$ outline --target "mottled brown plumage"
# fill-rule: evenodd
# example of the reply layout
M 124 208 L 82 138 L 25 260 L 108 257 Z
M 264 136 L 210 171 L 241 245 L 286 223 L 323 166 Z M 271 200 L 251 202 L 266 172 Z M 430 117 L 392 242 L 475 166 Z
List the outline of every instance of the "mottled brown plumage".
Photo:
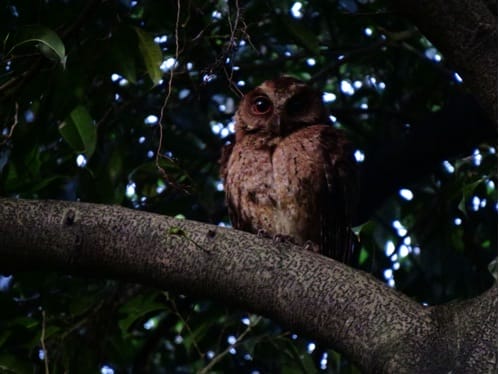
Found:
M 292 238 L 298 244 L 313 243 L 311 247 L 325 255 L 347 262 L 352 250 L 352 235 L 350 227 L 353 212 L 356 181 L 355 163 L 348 143 L 343 133 L 331 125 L 320 94 L 302 82 L 290 77 L 282 77 L 275 80 L 267 81 L 244 96 L 235 115 L 236 129 L 235 143 L 225 147 L 221 161 L 221 175 L 223 179 L 230 218 L 235 228 L 255 233 L 260 232 Z

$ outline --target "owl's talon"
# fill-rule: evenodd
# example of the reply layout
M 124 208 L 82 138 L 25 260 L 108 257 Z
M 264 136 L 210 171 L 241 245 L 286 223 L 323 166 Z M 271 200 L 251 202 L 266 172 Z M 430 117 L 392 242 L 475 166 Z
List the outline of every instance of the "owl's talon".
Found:
M 320 250 L 319 246 L 315 243 L 309 240 L 307 240 L 304 244 L 304 248 L 306 251 L 310 251 L 315 253 L 319 253 L 320 251 Z
M 262 229 L 259 229 L 256 234 L 258 238 L 271 238 L 271 235 L 269 233 Z
M 291 236 L 287 235 L 277 234 L 272 237 L 274 245 L 275 244 L 289 242 L 289 243 L 296 244 L 294 240 Z

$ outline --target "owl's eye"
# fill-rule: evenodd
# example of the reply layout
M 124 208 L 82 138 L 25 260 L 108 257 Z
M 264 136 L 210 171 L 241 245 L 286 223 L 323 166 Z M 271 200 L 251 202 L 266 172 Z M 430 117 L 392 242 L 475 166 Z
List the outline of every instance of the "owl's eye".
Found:
M 268 113 L 272 108 L 272 104 L 268 98 L 261 96 L 254 99 L 253 103 L 251 108 L 254 113 L 260 115 Z

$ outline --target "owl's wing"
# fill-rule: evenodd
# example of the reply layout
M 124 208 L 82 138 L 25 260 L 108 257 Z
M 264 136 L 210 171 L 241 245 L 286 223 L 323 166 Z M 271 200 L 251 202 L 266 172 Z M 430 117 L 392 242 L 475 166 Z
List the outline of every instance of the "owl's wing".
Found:
M 219 160 L 219 164 L 220 166 L 219 170 L 220 176 L 224 182 L 224 185 L 226 189 L 225 194 L 225 201 L 228 209 L 228 213 L 231 223 L 234 228 L 246 231 L 251 231 L 251 222 L 245 221 L 240 213 L 240 207 L 236 205 L 242 203 L 239 201 L 235 201 L 229 190 L 227 186 L 228 170 L 229 160 L 233 152 L 234 143 L 226 143 L 222 149 L 221 156 Z
M 225 182 L 227 175 L 227 171 L 229 159 L 232 153 L 233 147 L 234 147 L 234 143 L 228 143 L 223 146 L 221 153 L 221 156 L 219 160 L 219 166 L 220 164 L 219 172 L 221 177 Z
M 351 229 L 351 225 L 357 208 L 357 195 L 358 185 L 357 170 L 351 146 L 341 131 L 331 127 L 324 130 L 321 140 L 321 148 L 323 153 L 325 182 L 321 192 L 321 199 L 322 203 L 320 209 L 320 223 L 321 227 L 320 234 L 321 238 L 320 249 L 322 254 L 347 263 L 352 261 L 355 237 Z

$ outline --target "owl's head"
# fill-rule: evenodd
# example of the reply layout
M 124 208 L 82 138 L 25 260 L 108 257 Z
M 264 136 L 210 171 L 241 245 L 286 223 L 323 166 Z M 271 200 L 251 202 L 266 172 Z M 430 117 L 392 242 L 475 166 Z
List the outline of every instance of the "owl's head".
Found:
M 329 120 L 326 109 L 323 104 L 321 93 L 315 90 L 301 81 L 291 77 L 284 76 L 274 80 L 267 80 L 244 96 L 235 115 L 236 125 L 236 139 L 250 133 L 260 134 L 269 137 L 285 137 L 297 129 L 311 125 L 328 123 Z

